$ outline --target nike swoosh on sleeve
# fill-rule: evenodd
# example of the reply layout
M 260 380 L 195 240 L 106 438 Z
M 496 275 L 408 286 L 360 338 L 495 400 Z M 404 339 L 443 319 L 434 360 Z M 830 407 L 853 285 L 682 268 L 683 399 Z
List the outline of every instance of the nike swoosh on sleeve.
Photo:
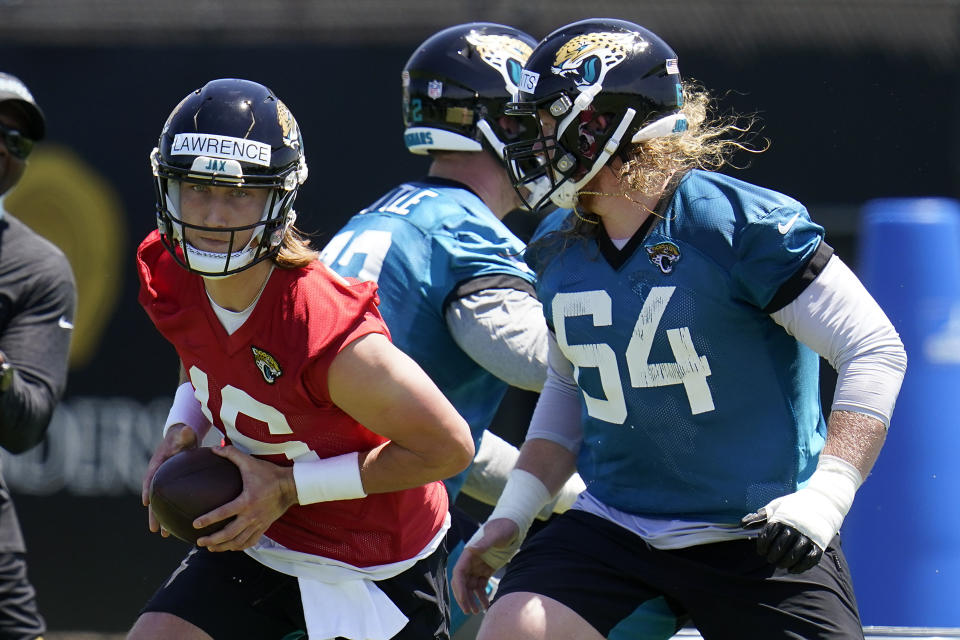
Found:
M 786 224 L 782 223 L 778 223 L 778 231 L 782 234 L 786 234 L 792 227 L 798 218 L 800 214 L 798 211 Z
M 61 316 L 58 321 L 58 326 L 64 329 L 71 330 L 74 328 L 74 325 L 63 316 Z

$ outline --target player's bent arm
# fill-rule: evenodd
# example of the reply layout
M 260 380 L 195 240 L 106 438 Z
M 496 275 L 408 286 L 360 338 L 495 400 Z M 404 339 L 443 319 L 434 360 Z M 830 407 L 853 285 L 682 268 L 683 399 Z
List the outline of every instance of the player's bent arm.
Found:
M 0 351 L 3 355 L 3 360 L 13 366 L 9 388 L 0 394 L 0 445 L 12 453 L 21 453 L 37 445 L 43 440 L 57 404 L 66 387 L 68 359 L 76 300 L 74 279 L 66 258 L 60 252 L 47 256 L 47 263 L 37 266 L 44 273 L 33 294 L 35 298 L 21 311 L 14 314 L 0 335 Z
M 773 314 L 772 318 L 790 334 L 825 358 L 838 373 L 824 454 L 837 456 L 854 465 L 864 479 L 869 473 L 882 445 L 906 369 L 907 357 L 898 334 L 880 307 L 852 272 L 837 256 L 833 256 L 821 272 L 793 302 Z
M 544 320 L 541 303 L 534 295 L 525 290 L 510 288 L 489 288 L 472 293 L 449 303 L 445 313 L 446 323 L 453 338 L 460 348 L 482 367 L 512 386 L 533 391 L 541 391 L 546 374 L 547 344 L 548 330 Z
M 835 254 L 827 263 L 822 271 L 793 302 L 770 316 L 793 336 L 825 358 L 839 374 L 832 409 L 854 411 L 874 416 L 888 426 L 906 367 L 907 358 L 898 334 L 880 307 L 848 267 Z
M 349 344 L 334 358 L 328 373 L 329 396 L 335 404 L 370 430 L 389 439 L 386 443 L 370 451 L 360 452 L 358 459 L 363 491 L 368 494 L 403 490 L 456 475 L 468 466 L 475 453 L 471 434 L 465 421 L 417 364 L 381 334 L 368 334 Z
M 906 366 L 906 355 L 898 335 L 884 313 L 855 276 L 837 257 L 833 256 L 821 272 L 794 301 L 771 316 L 789 333 L 824 357 L 838 372 L 838 381 L 828 425 L 827 439 L 816 469 L 804 487 L 793 493 L 775 499 L 756 513 L 745 516 L 743 525 L 763 527 L 758 539 L 758 550 L 771 562 L 797 573 L 813 566 L 839 529 L 852 504 L 856 492 L 870 471 L 882 447 Z
M 280 466 L 248 455 L 231 446 L 213 449 L 239 466 L 243 480 L 243 493 L 235 500 L 196 519 L 193 526 L 202 527 L 233 515 L 238 517 L 222 530 L 198 540 L 197 544 L 213 551 L 240 550 L 255 544 L 266 529 L 292 505 L 337 500 L 361 498 L 369 494 L 403 490 L 452 476 L 466 468 L 474 454 L 473 441 L 468 426 L 424 372 L 383 335 L 372 333 L 356 339 L 341 350 L 329 366 L 327 377 L 330 400 L 369 429 L 390 440 L 369 451 L 354 452 L 315 461 L 295 461 L 292 467 Z

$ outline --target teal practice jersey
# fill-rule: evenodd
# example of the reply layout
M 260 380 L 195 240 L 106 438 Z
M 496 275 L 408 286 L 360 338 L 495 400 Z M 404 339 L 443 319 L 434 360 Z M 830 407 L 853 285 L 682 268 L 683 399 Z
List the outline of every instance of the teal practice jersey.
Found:
M 795 491 L 813 472 L 827 432 L 819 398 L 819 356 L 785 332 L 769 315 L 797 297 L 832 255 L 821 228 L 811 221 L 804 206 L 787 196 L 719 174 L 694 170 L 685 175 L 662 210 L 619 251 L 599 224 L 591 237 L 572 239 L 557 232 L 575 220 L 569 212 L 555 212 L 540 225 L 526 257 L 539 274 L 538 293 L 560 349 L 573 364 L 580 392 L 584 432 L 577 467 L 592 495 L 618 510 L 648 517 L 732 524 L 779 496 Z
M 492 288 L 516 288 L 534 294 L 533 273 L 523 260 L 524 244 L 488 209 L 481 199 L 460 183 L 434 178 L 402 184 L 353 217 L 323 249 L 320 259 L 341 275 L 378 282 L 381 311 L 395 344 L 414 359 L 429 375 L 470 426 L 476 444 L 492 420 L 508 385 L 481 367 L 458 347 L 448 330 L 445 318 L 446 307 L 453 301 L 479 291 Z M 466 476 L 466 472 L 445 481 L 452 500 L 457 496 Z

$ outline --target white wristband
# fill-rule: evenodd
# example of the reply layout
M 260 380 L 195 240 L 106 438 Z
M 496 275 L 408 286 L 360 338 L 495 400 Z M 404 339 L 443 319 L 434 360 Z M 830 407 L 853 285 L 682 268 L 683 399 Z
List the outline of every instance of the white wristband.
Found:
M 519 529 L 519 537 L 522 541 L 536 516 L 551 499 L 551 495 L 541 480 L 533 474 L 524 470 L 515 468 L 511 471 L 506 485 L 493 511 L 487 519 L 488 521 L 499 518 L 507 518 L 516 523 Z
M 806 486 L 794 493 L 775 499 L 765 507 L 769 522 L 782 522 L 793 527 L 808 537 L 824 550 L 838 531 L 852 504 L 856 492 L 862 482 L 862 478 L 857 468 L 845 460 L 835 456 L 821 455 L 816 470 L 811 476 Z
M 320 460 L 306 461 L 295 461 L 293 465 L 293 473 L 299 504 L 304 505 L 320 502 L 363 498 L 367 495 L 363 488 L 360 473 L 358 451 Z
M 164 438 L 172 426 L 179 424 L 185 424 L 195 431 L 197 435 L 197 443 L 201 442 L 211 427 L 211 424 L 203 412 L 201 403 L 196 399 L 193 386 L 190 382 L 185 382 L 178 387 L 163 430 Z
M 487 519 L 487 522 L 502 518 L 512 520 L 519 528 L 518 534 L 504 547 L 491 547 L 479 555 L 481 559 L 494 569 L 498 569 L 507 563 L 519 549 L 535 517 L 551 498 L 548 490 L 541 480 L 529 472 L 516 468 L 511 471 L 505 487 L 493 511 Z M 484 535 L 484 523 L 475 533 L 466 544 L 467 547 L 474 546 Z

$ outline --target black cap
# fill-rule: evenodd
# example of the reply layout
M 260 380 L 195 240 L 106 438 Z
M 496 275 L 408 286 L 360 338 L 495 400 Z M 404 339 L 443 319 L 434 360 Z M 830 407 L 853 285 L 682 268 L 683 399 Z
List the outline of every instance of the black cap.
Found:
M 27 130 L 23 132 L 31 139 L 35 141 L 41 140 L 45 134 L 45 120 L 44 116 L 27 87 L 20 79 L 8 73 L 0 72 L 0 103 L 10 102 L 16 104 L 19 112 L 24 116 Z

